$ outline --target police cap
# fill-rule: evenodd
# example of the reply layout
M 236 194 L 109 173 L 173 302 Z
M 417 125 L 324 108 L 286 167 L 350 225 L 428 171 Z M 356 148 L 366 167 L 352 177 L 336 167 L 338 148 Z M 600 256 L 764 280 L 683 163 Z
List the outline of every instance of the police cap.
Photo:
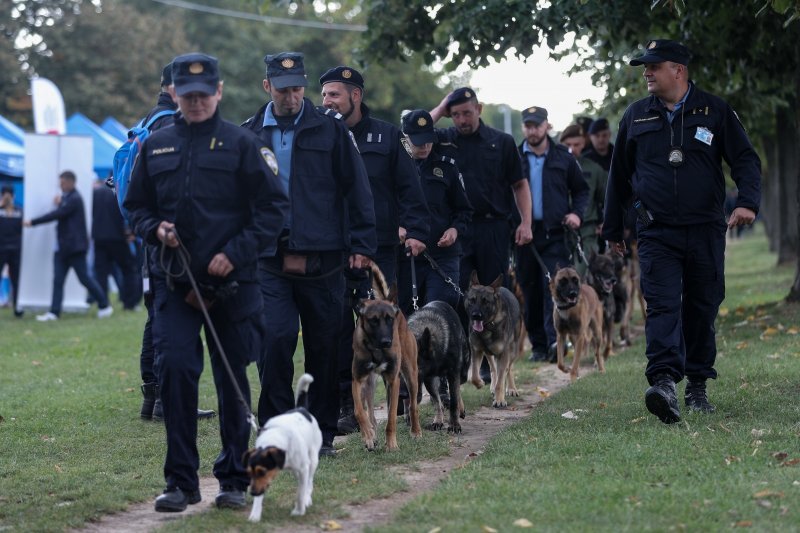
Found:
M 657 63 L 668 61 L 684 65 L 688 65 L 691 55 L 688 49 L 683 45 L 673 40 L 659 39 L 649 41 L 644 54 L 630 61 L 629 65 L 634 66 Z
M 218 59 L 212 56 L 200 53 L 191 53 L 178 56 L 172 60 L 171 75 L 176 94 L 180 96 L 194 92 L 199 92 L 209 95 L 215 94 L 218 88 L 219 76 Z
M 596 134 L 610 129 L 609 123 L 606 118 L 598 118 L 592 122 L 588 130 L 588 134 Z
M 548 113 L 546 109 L 541 107 L 537 107 L 533 106 L 535 107 L 530 107 L 522 111 L 522 122 L 524 123 L 531 122 L 538 126 L 540 124 L 548 119 Z
M 454 90 L 449 96 L 446 102 L 446 107 L 448 111 L 453 105 L 457 105 L 469 101 L 477 101 L 476 93 L 469 87 L 462 87 Z
M 405 114 L 402 118 L 402 132 L 407 135 L 412 143 L 416 146 L 422 146 L 428 143 L 433 143 L 437 141 L 437 137 L 434 129 L 432 116 L 426 110 L 420 109 L 416 109 Z
M 172 64 L 171 62 L 162 69 L 160 85 L 162 87 L 166 87 L 172 84 Z
M 308 83 L 304 67 L 304 54 L 297 52 L 283 52 L 278 54 L 265 56 L 264 61 L 266 64 L 266 76 L 272 86 L 277 89 L 283 89 L 289 87 L 306 87 Z
M 333 82 L 340 82 L 352 85 L 364 90 L 364 80 L 362 75 L 356 70 L 347 66 L 337 66 L 326 71 L 319 79 L 320 86 L 324 86 L 326 83 Z

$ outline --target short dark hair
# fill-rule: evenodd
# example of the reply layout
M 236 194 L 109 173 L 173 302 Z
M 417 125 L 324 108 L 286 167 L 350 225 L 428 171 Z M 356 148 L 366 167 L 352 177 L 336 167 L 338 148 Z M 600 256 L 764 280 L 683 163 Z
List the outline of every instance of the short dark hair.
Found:
M 577 124 L 571 124 L 564 129 L 560 136 L 560 143 L 567 139 L 576 137 L 585 138 L 583 130 L 581 126 Z
M 69 170 L 67 170 L 62 172 L 59 176 L 61 178 L 69 180 L 73 182 L 77 181 L 76 180 L 76 176 L 75 173 Z

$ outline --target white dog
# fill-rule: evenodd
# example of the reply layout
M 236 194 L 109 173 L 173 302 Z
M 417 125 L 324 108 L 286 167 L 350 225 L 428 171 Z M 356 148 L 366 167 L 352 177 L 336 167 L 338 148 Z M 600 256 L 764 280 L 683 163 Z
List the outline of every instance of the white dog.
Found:
M 272 418 L 264 425 L 255 442 L 255 447 L 245 452 L 243 461 L 251 478 L 250 492 L 254 497 L 253 505 L 249 520 L 257 523 L 261 518 L 264 493 L 281 470 L 286 469 L 292 471 L 298 479 L 298 489 L 296 502 L 291 514 L 295 516 L 305 515 L 306 507 L 312 505 L 313 480 L 319 461 L 319 453 L 322 443 L 322 433 L 316 420 L 307 409 L 308 400 L 307 395 L 309 386 L 313 381 L 313 376 L 304 373 L 298 382 L 296 397 L 296 408 L 278 416 Z

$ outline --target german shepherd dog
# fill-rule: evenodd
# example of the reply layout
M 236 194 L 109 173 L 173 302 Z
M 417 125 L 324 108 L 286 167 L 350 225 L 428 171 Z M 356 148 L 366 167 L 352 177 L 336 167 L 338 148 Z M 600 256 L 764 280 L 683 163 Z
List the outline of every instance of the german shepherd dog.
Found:
M 593 251 L 590 257 L 586 274 L 586 282 L 595 290 L 603 308 L 603 342 L 602 355 L 605 360 L 611 355 L 613 346 L 613 334 L 615 314 L 615 307 L 614 288 L 617 283 L 614 259 L 605 254 L 598 254 Z
M 484 383 L 480 376 L 479 370 L 482 359 L 486 357 L 489 363 L 493 388 L 493 407 L 504 408 L 507 404 L 505 396 L 518 396 L 512 369 L 514 361 L 518 358 L 522 341 L 520 324 L 522 317 L 518 301 L 510 291 L 502 286 L 503 276 L 499 275 L 490 286 L 480 285 L 477 274 L 473 270 L 469 289 L 466 294 L 464 304 L 470 324 L 469 342 L 472 350 L 471 381 L 478 388 L 483 387 Z M 506 380 L 508 380 L 508 391 L 506 391 Z
M 377 423 L 374 413 L 375 374 L 380 374 L 386 386 L 388 405 L 388 419 L 386 429 L 386 445 L 389 450 L 398 450 L 396 435 L 397 413 L 401 373 L 409 391 L 410 407 L 409 412 L 412 437 L 421 436 L 417 397 L 418 387 L 417 342 L 409 329 L 404 315 L 397 305 L 396 283 L 387 294 L 385 279 L 377 266 L 372 264 L 373 280 L 379 280 L 377 295 L 380 299 L 361 301 L 357 308 L 357 322 L 353 338 L 352 391 L 355 413 L 366 448 L 372 451 L 377 445 Z
M 632 304 L 633 284 L 634 282 L 631 275 L 630 257 L 615 256 L 614 259 L 615 274 L 617 278 L 618 282 L 614 287 L 612 292 L 615 304 L 614 321 L 615 324 L 620 324 L 619 331 L 620 345 L 627 346 L 631 345 L 630 327 L 630 323 Z
M 470 363 L 470 350 L 468 342 L 457 313 L 449 304 L 441 301 L 434 301 L 427 304 L 408 318 L 408 326 L 417 341 L 419 381 L 424 384 L 430 395 L 436 410 L 436 414 L 432 423 L 426 427 L 432 430 L 442 430 L 444 417 L 439 388 L 440 379 L 446 378 L 451 396 L 449 404 L 449 421 L 448 432 L 461 433 L 462 429 L 458 419 L 466 416 L 460 389 L 460 385 L 466 382 Z
M 580 359 L 584 352 L 588 351 L 590 344 L 594 344 L 596 361 L 600 372 L 605 372 L 604 359 L 601 354 L 603 310 L 596 293 L 590 286 L 581 283 L 580 278 L 574 268 L 568 267 L 557 270 L 550 282 L 550 289 L 554 305 L 553 317 L 557 336 L 557 366 L 562 372 L 569 373 L 573 382 L 578 376 Z M 572 368 L 567 371 L 564 360 L 568 335 L 575 347 Z

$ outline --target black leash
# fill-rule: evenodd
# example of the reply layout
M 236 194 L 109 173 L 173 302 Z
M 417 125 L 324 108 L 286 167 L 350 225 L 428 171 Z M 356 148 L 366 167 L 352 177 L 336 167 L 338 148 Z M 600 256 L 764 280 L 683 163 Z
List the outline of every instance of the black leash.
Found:
M 189 267 L 190 263 L 190 257 L 188 251 L 183 244 L 175 228 L 166 230 L 166 234 L 173 233 L 178 241 L 178 246 L 175 250 L 178 257 L 182 265 L 182 271 L 176 275 L 172 274 L 167 267 L 165 269 L 163 261 L 166 244 L 162 242 L 161 249 L 161 265 L 167 275 L 168 281 L 173 276 L 177 277 L 186 274 L 195 293 L 205 320 L 207 324 L 226 370 L 231 380 L 238 399 L 247 413 L 247 421 L 250 423 L 251 427 L 257 434 L 259 429 L 256 418 L 245 399 L 243 394 L 236 380 L 215 328 L 211 319 L 197 283 Z
M 415 256 L 409 251 L 411 269 L 412 283 L 412 305 L 415 312 L 419 310 L 418 303 L 418 292 L 416 272 L 415 263 Z
M 588 265 L 588 261 L 584 253 L 582 245 L 582 239 L 580 233 L 574 229 L 566 225 L 564 226 L 572 237 L 574 238 L 579 257 L 579 258 L 584 264 Z
M 438 264 L 429 253 L 425 250 L 423 251 L 423 255 L 427 261 L 428 261 L 432 268 L 446 283 L 450 285 L 459 296 L 459 297 L 463 298 L 463 293 L 459 286 L 450 276 L 446 275 Z
M 540 255 L 533 242 L 528 244 L 534 256 L 540 267 L 545 274 L 548 284 L 551 280 L 551 275 Z

